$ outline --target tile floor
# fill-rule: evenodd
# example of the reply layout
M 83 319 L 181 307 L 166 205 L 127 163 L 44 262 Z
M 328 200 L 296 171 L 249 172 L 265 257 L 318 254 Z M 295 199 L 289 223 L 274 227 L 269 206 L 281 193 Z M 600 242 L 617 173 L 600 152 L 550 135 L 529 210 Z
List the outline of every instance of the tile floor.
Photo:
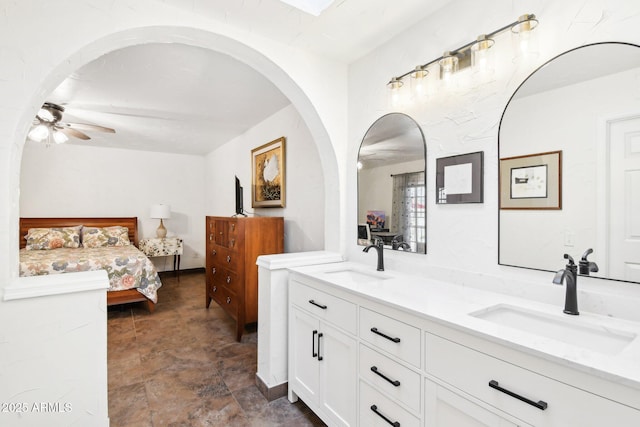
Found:
M 241 343 L 235 342 L 233 321 L 213 301 L 209 309 L 205 309 L 204 273 L 181 274 L 179 281 L 170 274 L 162 276 L 163 286 L 159 291 L 159 301 L 153 314 L 149 314 L 143 306 L 134 304 L 110 308 L 108 315 L 108 358 L 109 416 L 112 427 L 156 426 L 325 426 L 301 401 L 291 405 L 285 397 L 268 402 L 254 385 L 257 360 L 257 331 L 246 331 Z

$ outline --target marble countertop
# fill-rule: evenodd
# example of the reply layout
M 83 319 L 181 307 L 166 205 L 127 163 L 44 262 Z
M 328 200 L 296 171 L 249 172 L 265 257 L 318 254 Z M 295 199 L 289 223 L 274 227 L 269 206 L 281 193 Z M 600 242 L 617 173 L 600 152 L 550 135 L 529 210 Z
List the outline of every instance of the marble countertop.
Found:
M 620 318 L 615 318 L 581 311 L 579 316 L 564 315 L 562 306 L 556 306 L 513 296 L 392 271 L 377 272 L 374 268 L 358 263 L 344 262 L 295 268 L 291 269 L 292 275 L 301 274 L 343 290 L 390 306 L 447 326 L 550 361 L 635 388 L 640 390 L 640 323 Z M 556 321 L 564 325 L 594 331 L 600 330 L 604 334 L 613 331 L 629 338 L 629 343 L 623 343 L 616 348 L 579 346 L 579 337 L 575 338 L 573 344 L 532 332 L 507 324 L 487 320 L 471 315 L 486 312 L 497 305 L 516 308 L 531 312 L 550 320 L 550 326 Z

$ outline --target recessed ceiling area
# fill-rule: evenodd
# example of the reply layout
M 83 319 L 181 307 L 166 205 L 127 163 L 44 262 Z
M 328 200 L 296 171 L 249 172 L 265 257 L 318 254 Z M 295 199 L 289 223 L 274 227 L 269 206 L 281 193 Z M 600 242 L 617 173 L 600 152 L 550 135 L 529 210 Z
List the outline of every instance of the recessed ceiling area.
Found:
M 111 52 L 80 68 L 61 83 L 46 100 L 65 107 L 63 121 L 97 124 L 115 129 L 116 135 L 89 131 L 90 141 L 70 139 L 69 143 L 140 150 L 203 155 L 228 142 L 291 103 L 273 84 L 254 69 L 226 55 L 207 49 L 174 43 L 159 43 L 134 46 Z
M 115 129 L 116 135 L 89 131 L 90 141 L 81 141 L 73 138 L 67 143 L 163 152 L 204 155 L 227 143 L 290 104 L 290 100 L 257 70 L 227 55 L 207 49 L 176 43 L 154 43 L 133 46 L 111 52 L 77 70 L 60 84 L 45 100 L 63 106 L 65 110 L 62 122 L 95 124 Z M 353 62 L 397 34 L 451 2 L 445 0 L 335 0 L 316 17 L 280 0 L 173 0 L 162 5 L 193 13 L 230 26 L 346 64 Z

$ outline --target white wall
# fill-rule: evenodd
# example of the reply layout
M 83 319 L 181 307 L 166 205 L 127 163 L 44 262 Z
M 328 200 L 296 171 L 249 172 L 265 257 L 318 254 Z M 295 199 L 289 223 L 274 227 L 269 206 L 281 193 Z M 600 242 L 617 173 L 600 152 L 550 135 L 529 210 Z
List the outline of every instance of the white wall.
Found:
M 205 191 L 206 215 L 228 216 L 234 213 L 235 206 L 234 177 L 238 176 L 244 191 L 244 210 L 259 216 L 285 216 L 285 252 L 300 252 L 324 249 L 324 223 L 325 213 L 323 172 L 317 148 L 312 136 L 293 105 L 286 107 L 231 141 L 206 156 Z M 286 187 L 285 208 L 265 208 L 255 209 L 251 207 L 251 185 L 252 181 L 251 158 L 251 150 L 285 135 Z
M 87 217 L 138 216 L 139 237 L 154 237 L 159 220 L 149 218 L 149 209 L 152 204 L 162 203 L 171 205 L 171 218 L 164 222 L 170 236 L 176 235 L 184 239 L 184 253 L 181 259 L 181 269 L 204 267 L 204 184 L 204 157 L 108 148 L 90 147 L 88 142 L 81 145 L 64 144 L 47 147 L 40 143 L 28 142 L 25 147 L 22 161 L 20 211 L 23 217 Z M 173 269 L 173 257 L 151 258 L 160 271 Z
M 460 0 L 449 5 L 351 65 L 349 72 L 349 144 L 346 165 L 355 165 L 360 138 L 374 121 L 391 110 L 388 105 L 385 83 L 392 77 L 438 57 L 446 50 L 455 48 L 476 39 L 477 35 L 502 27 L 524 13 L 535 13 L 539 19 L 539 56 L 531 62 L 513 62 L 509 33 L 496 40 L 496 70 L 493 82 L 468 86 L 464 84 L 454 90 L 441 90 L 422 103 L 402 109 L 420 124 L 427 140 L 427 256 L 385 251 L 387 267 L 445 279 L 464 284 L 474 283 L 501 290 L 536 296 L 561 306 L 564 296 L 564 287 L 552 286 L 550 273 L 498 266 L 498 164 L 497 141 L 499 120 L 508 100 L 519 84 L 539 65 L 560 53 L 583 44 L 604 41 L 621 41 L 640 44 L 640 3 L 634 0 L 562 1 Z M 435 162 L 437 158 L 484 150 L 484 204 L 435 205 Z M 626 292 L 638 295 L 640 286 L 585 278 L 579 287 L 600 292 Z M 355 224 L 357 220 L 356 167 L 347 168 L 347 224 Z M 374 258 L 363 254 L 350 233 L 344 235 L 349 259 L 371 264 L 375 262 Z M 587 306 L 592 302 L 581 294 L 581 303 Z M 558 258 L 557 267 L 562 268 L 565 260 Z

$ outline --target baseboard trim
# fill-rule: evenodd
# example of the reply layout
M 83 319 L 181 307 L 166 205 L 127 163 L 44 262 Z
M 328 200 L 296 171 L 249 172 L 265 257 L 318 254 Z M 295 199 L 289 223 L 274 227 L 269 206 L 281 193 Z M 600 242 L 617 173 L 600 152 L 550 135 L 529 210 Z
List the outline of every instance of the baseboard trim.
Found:
M 287 395 L 288 389 L 288 382 L 283 383 L 273 387 L 268 387 L 256 373 L 255 379 L 256 385 L 259 390 L 268 401 L 272 401 L 279 398 Z
M 205 273 L 205 269 L 204 267 L 201 267 L 197 268 L 183 269 L 179 270 L 179 275 L 198 274 Z M 162 271 L 158 273 L 161 278 L 164 276 L 173 277 L 177 276 L 175 271 L 171 270 L 165 270 L 167 271 Z

